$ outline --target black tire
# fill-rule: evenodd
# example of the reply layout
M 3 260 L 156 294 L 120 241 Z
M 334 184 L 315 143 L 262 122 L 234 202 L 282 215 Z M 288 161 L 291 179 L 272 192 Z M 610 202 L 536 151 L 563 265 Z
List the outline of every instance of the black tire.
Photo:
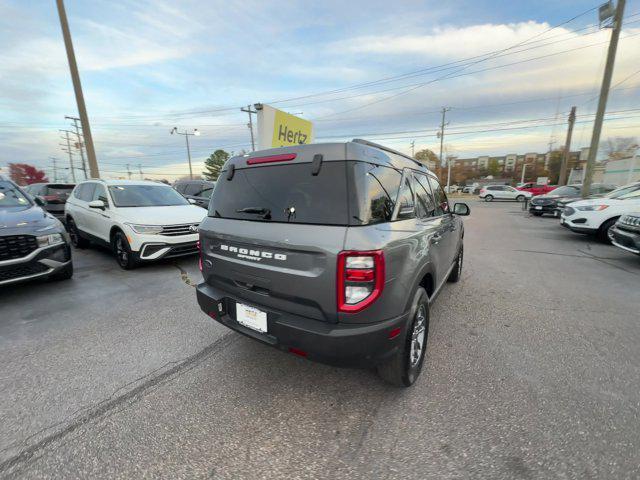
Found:
M 88 247 L 90 243 L 87 239 L 82 237 L 72 217 L 67 217 L 66 228 L 69 234 L 71 242 L 74 247 L 79 249 L 83 249 Z
M 525 200 L 525 196 L 523 195 L 519 195 L 516 197 L 516 201 L 519 202 L 523 202 Z
M 494 197 L 493 196 L 489 194 L 484 197 L 485 202 L 489 202 L 493 201 Z
M 421 372 L 425 358 L 429 324 L 429 301 L 426 291 L 421 287 L 415 292 L 411 310 L 409 326 L 406 332 L 402 348 L 391 358 L 385 363 L 378 366 L 377 370 L 380 377 L 389 384 L 401 387 L 408 387 L 414 384 Z
M 122 231 L 116 231 L 112 239 L 112 249 L 117 262 L 120 267 L 125 270 L 135 269 L 139 264 L 137 256 L 131 249 L 128 240 Z
M 543 213 L 541 212 L 531 212 L 532 215 L 535 216 L 539 217 L 543 215 Z
M 449 282 L 454 283 L 458 282 L 461 277 L 462 270 L 463 266 L 464 252 L 463 246 L 461 246 L 453 268 L 447 280 Z
M 609 239 L 608 233 L 611 227 L 617 222 L 618 218 L 612 218 L 603 223 L 597 233 L 598 240 L 604 243 L 610 244 L 611 242 L 610 237 Z
M 68 280 L 72 278 L 73 274 L 73 263 L 71 262 L 61 270 L 58 272 L 54 274 L 49 277 L 50 280 L 55 281 Z

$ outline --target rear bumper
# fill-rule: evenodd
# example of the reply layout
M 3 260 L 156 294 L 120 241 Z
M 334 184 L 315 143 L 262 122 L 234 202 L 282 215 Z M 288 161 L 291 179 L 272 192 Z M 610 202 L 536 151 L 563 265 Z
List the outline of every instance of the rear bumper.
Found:
M 620 229 L 615 226 L 609 230 L 609 237 L 613 245 L 624 250 L 640 256 L 640 233 L 635 233 Z
M 71 261 L 71 252 L 68 244 L 64 243 L 61 244 L 38 249 L 23 259 L 19 259 L 0 262 L 0 285 L 6 285 L 41 278 L 45 278 L 55 274 L 67 266 Z
M 327 323 L 267 308 L 229 296 L 224 292 L 202 282 L 197 287 L 197 299 L 202 310 L 220 323 L 238 332 L 284 351 L 296 353 L 314 361 L 340 367 L 370 367 L 384 361 L 399 350 L 404 340 L 409 313 L 388 320 L 362 325 Z M 235 318 L 235 309 L 236 301 L 254 306 L 267 313 L 267 333 L 257 332 L 238 323 Z M 400 327 L 400 334 L 389 340 L 389 332 Z

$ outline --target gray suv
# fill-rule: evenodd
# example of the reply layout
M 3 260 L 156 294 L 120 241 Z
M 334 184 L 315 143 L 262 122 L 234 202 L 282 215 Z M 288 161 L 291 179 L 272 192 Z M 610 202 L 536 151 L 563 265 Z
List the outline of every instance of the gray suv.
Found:
M 462 272 L 464 228 L 460 216 L 469 214 L 469 206 L 458 202 L 451 210 L 445 192 L 436 177 L 423 164 L 398 152 L 360 139 L 345 143 L 312 144 L 261 151 L 230 159 L 225 165 L 212 196 L 208 215 L 200 226 L 201 266 L 204 281 L 197 287 L 197 299 L 202 310 L 217 321 L 245 335 L 297 355 L 336 366 L 375 367 L 384 379 L 399 386 L 410 386 L 418 377 L 424 360 L 429 323 L 429 308 L 446 281 L 457 282 Z

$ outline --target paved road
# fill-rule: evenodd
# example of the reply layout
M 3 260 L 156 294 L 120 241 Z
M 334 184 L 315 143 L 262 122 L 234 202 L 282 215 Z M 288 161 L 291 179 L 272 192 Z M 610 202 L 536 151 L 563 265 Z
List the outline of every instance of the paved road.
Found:
M 564 230 L 552 218 L 527 218 L 515 203 L 474 203 L 466 225 L 466 262 L 462 282 L 446 287 L 433 308 L 425 371 L 414 388 L 402 390 L 386 387 L 372 372 L 331 368 L 276 351 L 211 323 L 197 308 L 190 280 L 197 281 L 199 275 L 193 259 L 154 265 L 131 272 L 120 271 L 104 251 L 76 252 L 77 274 L 71 282 L 5 289 L 0 295 L 0 477 L 15 478 L 393 478 L 637 478 L 640 474 L 640 259 Z

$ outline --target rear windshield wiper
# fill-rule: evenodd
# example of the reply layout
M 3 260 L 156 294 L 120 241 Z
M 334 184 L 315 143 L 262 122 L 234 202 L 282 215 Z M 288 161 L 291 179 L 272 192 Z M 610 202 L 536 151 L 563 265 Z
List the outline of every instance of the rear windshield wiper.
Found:
M 246 208 L 238 209 L 235 211 L 238 213 L 243 213 L 261 215 L 263 219 L 270 220 L 271 218 L 271 213 L 270 209 L 258 207 L 244 207 Z

